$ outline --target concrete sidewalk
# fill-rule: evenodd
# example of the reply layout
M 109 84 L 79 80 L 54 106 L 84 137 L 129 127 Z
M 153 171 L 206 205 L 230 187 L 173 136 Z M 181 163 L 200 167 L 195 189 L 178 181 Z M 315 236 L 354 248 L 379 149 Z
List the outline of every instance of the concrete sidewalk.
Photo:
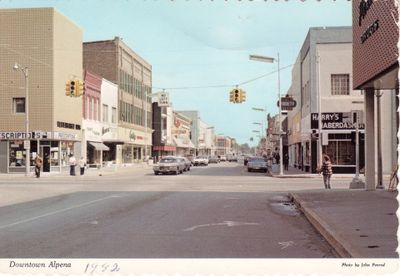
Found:
M 134 164 L 123 164 L 118 166 L 114 165 L 106 167 L 103 167 L 99 169 L 95 168 L 89 168 L 85 169 L 84 177 L 104 176 L 109 175 L 124 173 L 128 173 L 133 171 L 140 170 L 151 169 L 153 165 L 149 165 L 145 163 L 136 163 Z M 62 171 L 56 171 L 47 173 L 45 172 L 41 172 L 40 178 L 69 178 L 74 177 L 69 175 L 69 167 L 65 167 Z M 0 179 L 8 179 L 25 178 L 25 173 L 11 173 L 7 174 L 3 173 L 0 173 Z M 78 166 L 75 169 L 76 176 L 80 176 L 80 170 Z M 35 178 L 34 170 L 32 170 L 29 177 Z
M 361 190 L 307 190 L 309 191 L 291 192 L 291 196 L 293 200 L 317 230 L 322 234 L 341 257 L 364 258 L 398 258 L 399 256 L 396 251 L 398 244 L 397 238 L 398 220 L 396 213 L 398 207 L 398 203 L 396 199 L 398 192 L 390 192 L 386 190 L 369 191 Z

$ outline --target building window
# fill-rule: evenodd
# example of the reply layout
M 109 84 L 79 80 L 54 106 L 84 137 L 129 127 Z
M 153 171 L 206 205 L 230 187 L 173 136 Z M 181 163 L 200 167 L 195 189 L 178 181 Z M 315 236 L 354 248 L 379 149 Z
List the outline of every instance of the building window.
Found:
M 13 109 L 14 113 L 25 113 L 25 98 L 13 98 Z
M 332 95 L 349 95 L 349 74 L 332 74 L 331 77 L 331 89 Z
M 103 104 L 102 120 L 104 122 L 108 122 L 108 105 Z
M 116 120 L 117 113 L 117 109 L 114 107 L 112 107 L 112 112 L 111 123 L 115 123 L 113 124 L 117 123 Z

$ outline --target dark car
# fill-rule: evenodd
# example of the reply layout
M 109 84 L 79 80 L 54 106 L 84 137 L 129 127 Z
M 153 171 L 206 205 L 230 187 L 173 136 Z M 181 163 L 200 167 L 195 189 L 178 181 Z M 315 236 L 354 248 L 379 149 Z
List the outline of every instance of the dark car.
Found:
M 247 167 L 248 172 L 257 171 L 269 172 L 268 171 L 267 163 L 264 158 L 260 157 L 253 157 L 248 160 Z

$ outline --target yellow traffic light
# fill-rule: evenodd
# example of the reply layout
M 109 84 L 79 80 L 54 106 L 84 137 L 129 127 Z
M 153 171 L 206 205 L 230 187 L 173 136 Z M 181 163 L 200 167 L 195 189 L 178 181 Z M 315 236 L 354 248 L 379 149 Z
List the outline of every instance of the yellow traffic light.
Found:
M 233 103 L 234 103 L 234 92 L 232 89 L 230 92 L 230 96 L 229 101 Z
M 76 84 L 75 80 L 72 80 L 68 83 L 70 83 L 70 95 L 74 97 L 76 96 Z
M 67 83 L 66 81 L 65 90 L 65 95 L 67 96 L 71 96 L 70 84 L 69 80 Z
M 240 103 L 240 93 L 239 89 L 234 89 L 234 103 Z
M 83 95 L 85 91 L 84 90 L 84 84 L 83 82 L 79 80 L 75 80 L 75 92 L 74 96 L 77 97 L 79 97 Z
M 246 92 L 245 91 L 240 89 L 240 103 L 247 101 L 246 100 Z

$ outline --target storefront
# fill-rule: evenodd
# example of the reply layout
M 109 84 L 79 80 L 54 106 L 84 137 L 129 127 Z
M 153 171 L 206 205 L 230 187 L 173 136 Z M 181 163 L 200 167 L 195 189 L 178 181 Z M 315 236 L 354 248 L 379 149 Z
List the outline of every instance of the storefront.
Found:
M 153 146 L 153 160 L 154 162 L 158 162 L 162 157 L 167 156 L 175 156 L 176 154 L 176 147 L 171 145 L 155 145 L 157 146 Z
M 122 163 L 134 163 L 143 161 L 146 151 L 147 146 L 147 155 L 151 154 L 151 133 L 150 128 L 146 136 L 145 132 L 137 130 L 120 127 L 118 129 L 118 137 L 124 143 L 120 147 L 122 159 Z
M 35 131 L 30 134 L 31 139 L 29 144 L 30 146 L 30 160 L 31 172 L 34 165 L 33 161 L 37 154 L 41 155 L 43 159 L 43 172 L 59 171 L 59 172 L 68 167 L 68 163 L 69 155 L 80 151 L 80 143 L 77 136 L 78 135 L 58 132 L 49 132 Z M 24 143 L 25 132 L 0 132 L 0 156 L 2 161 L 0 163 L 0 173 L 21 173 L 25 172 L 26 154 Z
M 321 129 L 322 137 L 322 152 L 330 157 L 333 167 L 333 173 L 355 173 L 356 163 L 355 158 L 356 154 L 355 133 L 356 129 L 356 125 L 353 121 L 353 112 L 325 112 L 321 114 L 322 118 L 322 125 Z M 318 157 L 317 154 L 318 113 L 311 113 L 311 126 L 312 132 L 310 141 L 306 142 L 305 149 L 305 165 L 309 167 L 310 161 L 315 164 Z M 358 123 L 360 138 L 359 143 L 360 161 L 360 168 L 364 168 L 364 123 Z M 359 110 L 359 120 L 362 122 L 363 112 Z

